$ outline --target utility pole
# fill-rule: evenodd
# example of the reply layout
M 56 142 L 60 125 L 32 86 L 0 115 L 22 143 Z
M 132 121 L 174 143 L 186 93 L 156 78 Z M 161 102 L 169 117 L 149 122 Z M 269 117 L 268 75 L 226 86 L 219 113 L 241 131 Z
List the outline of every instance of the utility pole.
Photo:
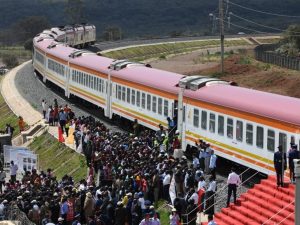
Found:
M 221 46 L 221 74 L 223 74 L 224 70 L 224 9 L 223 0 L 219 0 L 219 24 L 220 30 Z

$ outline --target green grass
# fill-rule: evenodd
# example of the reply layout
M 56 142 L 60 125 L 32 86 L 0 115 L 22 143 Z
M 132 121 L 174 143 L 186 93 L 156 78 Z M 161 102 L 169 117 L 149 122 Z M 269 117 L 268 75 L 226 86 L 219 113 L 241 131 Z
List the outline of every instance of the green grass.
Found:
M 32 55 L 31 51 L 25 50 L 23 46 L 0 46 L 0 60 L 3 57 L 7 55 L 12 55 L 16 56 L 19 62 L 20 63 L 28 60 L 31 59 L 31 55 Z
M 34 139 L 34 140 L 29 146 L 30 149 L 34 151 L 38 155 L 40 170 L 46 170 L 50 168 L 55 171 L 53 172 L 59 181 L 63 176 L 67 174 L 72 176 L 76 182 L 80 181 L 81 179 L 85 179 L 87 174 L 87 168 L 84 156 L 77 153 L 73 150 L 66 146 L 62 143 L 58 142 L 56 138 L 47 133 L 42 135 Z
M 158 203 L 158 208 L 159 208 L 158 212 L 160 216 L 160 221 L 162 225 L 166 225 L 170 223 L 169 217 L 170 215 L 170 211 L 165 207 L 163 207 L 163 206 L 165 202 L 166 201 L 160 200 Z
M 279 37 L 277 38 L 256 38 L 260 43 L 265 44 L 272 44 L 277 43 L 282 39 Z
M 130 47 L 129 48 L 112 51 L 105 53 L 102 55 L 116 59 L 124 59 L 124 58 L 133 60 L 138 61 L 142 61 L 147 59 L 156 58 L 164 58 L 168 55 L 178 54 L 190 52 L 200 49 L 214 47 L 219 46 L 220 42 L 219 40 L 202 40 L 198 41 L 179 42 L 160 44 L 142 46 Z M 225 40 L 225 47 L 233 46 L 246 45 L 249 43 L 241 39 L 236 40 Z
M 2 95 L 0 93 L 0 129 L 1 131 L 5 131 L 6 124 L 10 124 L 15 130 L 13 136 L 15 136 L 19 134 L 18 119 L 18 118 L 10 109 L 6 103 Z M 0 84 L 1 84 L 3 77 L 0 77 Z

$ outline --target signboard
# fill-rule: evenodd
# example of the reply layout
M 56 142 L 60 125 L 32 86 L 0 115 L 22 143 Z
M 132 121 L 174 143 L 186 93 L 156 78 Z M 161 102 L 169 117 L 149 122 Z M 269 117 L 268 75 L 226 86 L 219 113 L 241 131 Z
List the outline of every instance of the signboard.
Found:
M 4 168 L 9 168 L 10 166 L 10 162 L 13 161 L 17 165 L 19 169 L 17 170 L 20 172 L 30 171 L 33 169 L 37 169 L 37 155 L 32 151 L 25 147 L 18 147 L 5 145 L 3 146 L 4 152 Z

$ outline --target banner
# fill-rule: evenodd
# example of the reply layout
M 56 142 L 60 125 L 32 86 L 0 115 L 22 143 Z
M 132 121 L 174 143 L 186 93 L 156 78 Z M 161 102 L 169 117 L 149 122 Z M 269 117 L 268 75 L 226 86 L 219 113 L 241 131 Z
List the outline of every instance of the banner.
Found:
M 21 172 L 30 171 L 33 169 L 37 169 L 38 165 L 37 164 L 37 155 L 32 151 L 25 147 L 18 147 L 5 145 L 3 146 L 4 152 L 4 168 L 9 168 L 10 166 L 10 162 L 13 161 L 18 167 L 18 172 Z
M 171 181 L 169 189 L 169 193 L 172 204 L 173 206 L 174 202 L 174 201 L 176 197 L 176 193 L 175 180 L 174 176 L 173 174 Z

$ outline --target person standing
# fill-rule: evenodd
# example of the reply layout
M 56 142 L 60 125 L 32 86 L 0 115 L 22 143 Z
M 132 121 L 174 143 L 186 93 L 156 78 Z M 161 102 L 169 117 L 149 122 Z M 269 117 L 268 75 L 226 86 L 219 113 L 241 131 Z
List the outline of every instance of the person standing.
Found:
M 59 122 L 61 130 L 62 130 L 62 134 L 64 134 L 64 133 L 66 122 L 67 119 L 66 114 L 63 110 L 60 110 L 59 115 Z
M 286 170 L 287 163 L 286 160 L 286 155 L 283 151 L 282 145 L 278 146 L 278 151 L 274 153 L 274 167 L 276 171 L 277 182 L 277 186 L 284 186 L 284 179 L 283 181 L 284 170 Z
M 43 118 L 46 119 L 46 115 L 47 107 L 46 102 L 43 98 L 42 101 L 41 105 L 42 105 Z
M 12 138 L 14 130 L 14 129 L 10 124 L 6 124 L 6 126 L 5 133 L 10 135 Z
M 208 214 L 208 224 L 206 225 L 216 225 L 218 224 L 214 221 L 213 217 L 214 216 L 210 214 L 209 216 Z
M 232 193 L 233 193 L 234 200 L 234 204 L 236 204 L 236 198 L 237 186 L 241 184 L 241 181 L 239 176 L 240 175 L 236 174 L 234 167 L 233 169 L 232 167 L 231 172 L 228 177 L 227 183 L 228 187 L 227 206 L 228 208 L 229 206 L 229 205 Z
M 25 124 L 25 123 L 22 117 L 20 115 L 19 118 L 18 123 L 20 134 L 23 130 L 24 132 Z
M 3 169 L 2 167 L 0 170 L 0 193 L 2 194 L 3 193 L 2 189 L 5 183 L 6 174 L 4 170 Z
M 215 178 L 213 179 L 216 179 L 216 165 L 217 157 L 214 153 L 214 150 L 211 150 L 211 154 L 210 159 L 209 167 L 211 175 Z
M 293 144 L 291 150 L 288 155 L 289 162 L 290 176 L 291 183 L 294 183 L 295 181 L 294 161 L 292 160 L 296 159 L 299 159 L 299 152 L 297 150 L 297 145 Z
M 215 196 L 217 185 L 217 184 L 213 177 L 214 176 L 210 176 L 209 178 L 209 182 L 208 187 L 205 193 L 205 214 L 214 214 L 214 212 Z
M 166 174 L 163 179 L 163 196 L 166 201 L 170 202 L 170 196 L 169 191 L 171 180 L 171 171 L 166 171 Z
M 18 167 L 15 163 L 14 165 L 14 161 L 11 161 L 10 170 L 11 180 L 14 184 L 16 181 L 16 176 L 18 169 Z

